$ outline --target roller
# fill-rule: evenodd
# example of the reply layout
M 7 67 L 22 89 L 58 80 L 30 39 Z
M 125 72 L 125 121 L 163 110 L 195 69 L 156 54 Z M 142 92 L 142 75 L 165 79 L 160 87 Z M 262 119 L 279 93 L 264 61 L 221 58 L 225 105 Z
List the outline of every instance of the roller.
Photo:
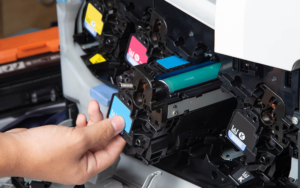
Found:
M 195 85 L 212 80 L 217 78 L 221 65 L 221 63 L 217 63 L 196 69 L 173 76 L 160 80 L 163 83 L 169 88 L 169 92 L 172 93 L 179 90 Z

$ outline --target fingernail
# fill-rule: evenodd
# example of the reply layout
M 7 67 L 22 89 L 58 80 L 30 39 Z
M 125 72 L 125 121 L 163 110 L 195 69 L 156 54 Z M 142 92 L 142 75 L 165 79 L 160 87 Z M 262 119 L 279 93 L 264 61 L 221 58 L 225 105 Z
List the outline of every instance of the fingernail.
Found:
M 124 128 L 125 126 L 125 122 L 123 117 L 119 116 L 115 117 L 114 116 L 111 120 L 111 122 L 115 131 L 117 132 L 121 132 Z

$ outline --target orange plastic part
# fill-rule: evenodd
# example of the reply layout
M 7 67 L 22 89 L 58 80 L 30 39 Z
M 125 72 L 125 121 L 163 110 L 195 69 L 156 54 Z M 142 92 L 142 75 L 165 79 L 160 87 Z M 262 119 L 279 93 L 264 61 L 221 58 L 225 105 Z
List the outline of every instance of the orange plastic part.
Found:
M 36 55 L 49 52 L 58 52 L 59 50 L 59 40 L 58 27 L 54 27 L 52 28 L 27 34 L 17 36 L 3 39 L 0 39 L 0 64 L 17 61 L 18 59 Z

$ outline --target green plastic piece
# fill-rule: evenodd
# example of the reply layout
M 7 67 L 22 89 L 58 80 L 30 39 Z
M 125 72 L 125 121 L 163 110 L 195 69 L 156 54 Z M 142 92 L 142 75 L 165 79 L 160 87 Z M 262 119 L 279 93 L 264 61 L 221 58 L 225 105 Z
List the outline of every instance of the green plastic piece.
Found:
M 193 70 L 188 72 L 167 78 L 162 80 L 164 82 L 168 85 L 170 93 L 172 93 L 178 90 L 182 89 L 198 84 L 217 78 L 221 65 L 221 63 L 216 63 L 211 65 Z

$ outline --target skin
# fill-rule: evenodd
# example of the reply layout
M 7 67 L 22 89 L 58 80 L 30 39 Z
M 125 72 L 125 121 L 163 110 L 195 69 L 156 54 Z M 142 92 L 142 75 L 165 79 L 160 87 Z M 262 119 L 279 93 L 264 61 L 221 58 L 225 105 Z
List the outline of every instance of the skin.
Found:
M 44 126 L 30 129 L 14 129 L 4 133 L 0 133 L 0 177 L 6 177 L 10 176 L 30 178 L 70 185 L 75 184 L 79 185 L 87 182 L 90 178 L 106 169 L 117 160 L 126 143 L 118 134 L 124 129 L 124 119 L 121 117 L 116 117 L 109 119 L 103 120 L 103 115 L 100 111 L 99 104 L 95 101 L 90 101 L 88 109 L 89 119 L 88 123 L 85 115 L 79 114 L 76 123 L 76 127 L 69 127 L 53 125 Z

